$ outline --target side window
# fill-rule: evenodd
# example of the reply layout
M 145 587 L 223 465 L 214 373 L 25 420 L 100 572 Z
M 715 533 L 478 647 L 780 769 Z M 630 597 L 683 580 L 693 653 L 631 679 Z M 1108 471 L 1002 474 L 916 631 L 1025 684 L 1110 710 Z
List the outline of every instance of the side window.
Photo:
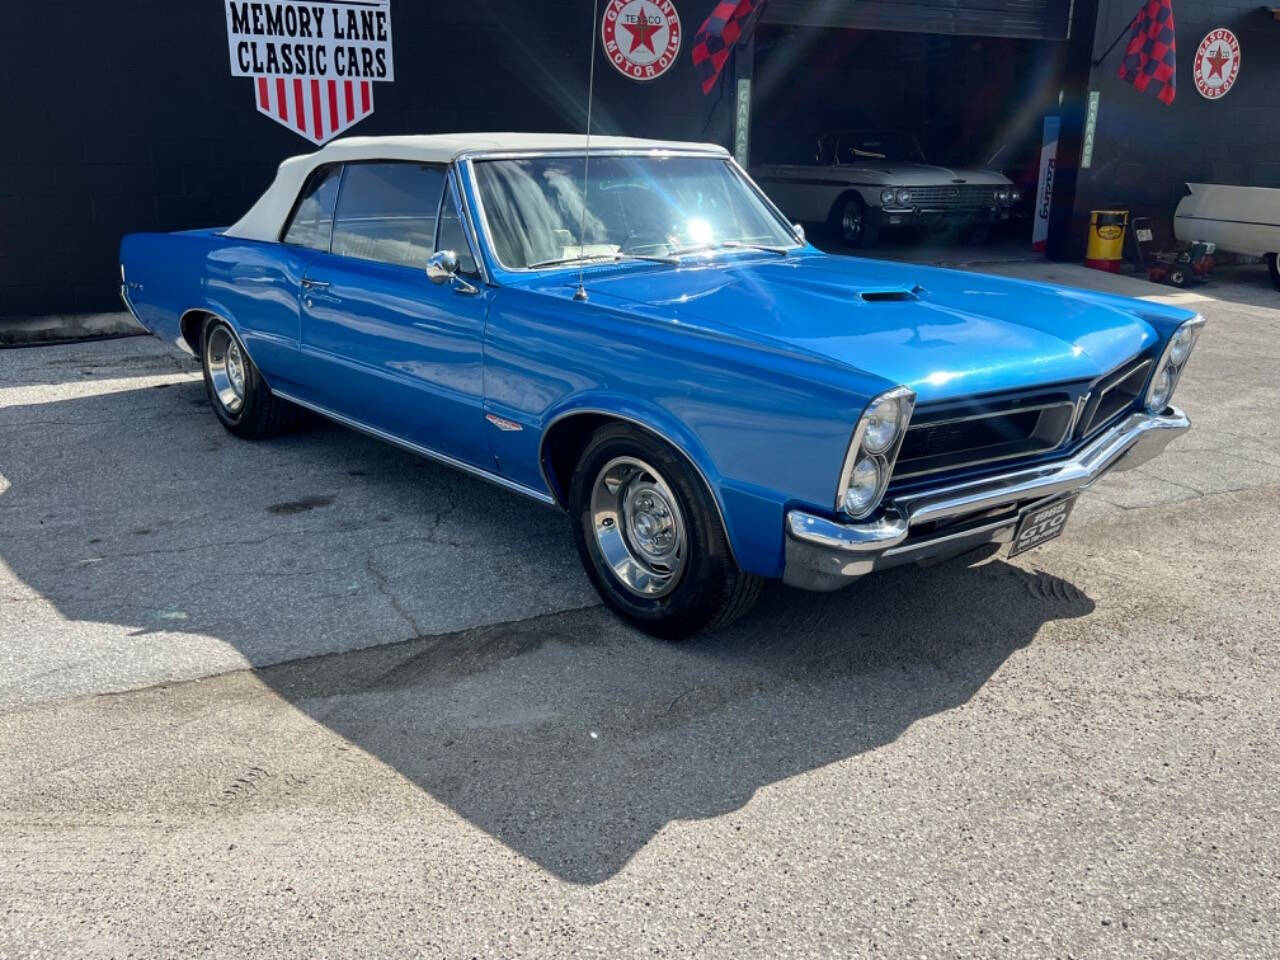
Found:
M 441 210 L 438 235 L 437 250 L 453 250 L 458 257 L 458 273 L 467 276 L 478 276 L 478 271 L 461 217 L 459 202 L 452 181 L 446 187 L 444 199 Z
M 338 255 L 422 268 L 433 251 L 437 216 L 445 178 L 444 168 L 405 162 L 348 163 L 334 222 L 331 252 Z
M 335 205 L 342 168 L 340 164 L 314 170 L 304 186 L 283 237 L 283 242 L 325 252 L 329 250 Z

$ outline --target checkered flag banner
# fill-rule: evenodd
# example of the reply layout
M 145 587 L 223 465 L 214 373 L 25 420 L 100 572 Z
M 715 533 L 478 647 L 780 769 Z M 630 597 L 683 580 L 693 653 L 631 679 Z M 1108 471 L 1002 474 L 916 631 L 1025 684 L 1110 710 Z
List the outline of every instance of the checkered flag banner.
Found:
M 697 32 L 692 52 L 692 61 L 697 71 L 703 93 L 708 94 L 715 85 L 734 46 L 742 39 L 749 35 L 768 0 L 720 0 Z
M 1176 93 L 1176 64 L 1175 33 L 1172 0 L 1149 0 L 1135 19 L 1124 59 L 1118 73 L 1119 78 L 1130 83 L 1140 92 L 1151 92 L 1167 105 L 1173 103 Z

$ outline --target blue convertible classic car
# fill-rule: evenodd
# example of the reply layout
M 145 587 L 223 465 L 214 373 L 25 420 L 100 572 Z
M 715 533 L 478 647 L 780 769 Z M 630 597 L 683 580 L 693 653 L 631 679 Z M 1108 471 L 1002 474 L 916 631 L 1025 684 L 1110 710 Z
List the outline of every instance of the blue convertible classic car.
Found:
M 276 433 L 300 406 L 567 511 L 584 567 L 605 601 L 628 621 L 659 636 L 678 637 L 727 622 L 749 609 L 766 577 L 821 591 L 903 562 L 1032 547 L 1061 533 L 1075 496 L 1107 471 L 1142 464 L 1190 425 L 1170 399 L 1204 321 L 1183 310 L 1112 296 L 942 270 L 826 255 L 811 246 L 720 147 L 595 137 L 587 158 L 582 137 L 504 134 L 343 139 L 283 163 L 273 184 L 241 220 L 228 228 L 127 236 L 120 251 L 123 299 L 146 329 L 200 358 L 211 406 L 228 431 L 252 439 Z

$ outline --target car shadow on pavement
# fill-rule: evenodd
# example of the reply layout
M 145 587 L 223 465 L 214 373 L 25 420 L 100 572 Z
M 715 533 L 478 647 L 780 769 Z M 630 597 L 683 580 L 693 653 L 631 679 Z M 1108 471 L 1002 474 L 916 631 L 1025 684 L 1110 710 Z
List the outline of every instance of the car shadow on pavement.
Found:
M 0 512 L 11 534 L 0 540 L 0 558 L 24 586 L 70 620 L 125 627 L 144 639 L 152 630 L 214 638 L 243 653 L 265 683 L 288 703 L 384 763 L 478 828 L 562 879 L 589 885 L 614 877 L 660 831 L 685 820 L 724 816 L 785 779 L 872 751 L 945 711 L 963 707 L 1047 621 L 1087 616 L 1093 602 L 1069 582 L 1003 562 L 892 570 L 835 594 L 809 594 L 773 584 L 752 613 L 729 629 L 673 645 L 631 631 L 583 595 L 580 574 L 535 615 L 441 632 L 430 627 L 432 611 L 411 605 L 433 585 L 414 579 L 415 546 L 435 573 L 465 567 L 432 602 L 446 613 L 491 605 L 578 563 L 563 518 L 481 483 L 330 426 L 317 426 L 270 444 L 246 444 L 227 438 L 212 419 L 190 416 L 201 389 L 193 383 L 143 394 L 84 397 L 28 408 L 0 424 L 47 423 L 4 444 Z M 365 564 L 382 543 L 395 543 L 412 567 L 405 573 Z M 155 414 L 144 431 L 119 416 L 140 402 Z M 382 619 L 342 612 L 361 598 L 381 601 Z M 315 623 L 339 624 L 344 635 L 307 645 Z M 351 489 L 333 486 L 359 463 L 362 475 Z M 268 575 L 296 561 L 299 580 Z M 155 621 L 154 610 L 183 611 L 184 619 Z M 59 515 L 77 490 L 83 495 L 71 515 Z M 139 550 L 140 528 L 161 541 Z M 866 782 L 870 798 L 884 785 Z M 280 642 L 264 648 L 264 632 Z

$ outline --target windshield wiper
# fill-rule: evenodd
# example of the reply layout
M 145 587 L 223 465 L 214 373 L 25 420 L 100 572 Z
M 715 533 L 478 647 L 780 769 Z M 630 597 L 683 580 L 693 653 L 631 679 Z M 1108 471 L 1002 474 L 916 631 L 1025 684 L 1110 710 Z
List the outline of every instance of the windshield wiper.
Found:
M 587 263 L 592 261 L 609 262 L 618 262 L 624 260 L 636 260 L 672 264 L 676 264 L 680 261 L 673 255 L 646 255 L 620 252 L 613 254 L 601 254 L 582 256 L 558 258 L 541 261 L 528 265 L 527 269 L 534 269 L 580 262 Z
M 745 249 L 773 253 L 783 256 L 789 255 L 795 249 L 781 246 L 750 243 L 733 240 L 728 240 L 679 249 L 670 252 L 666 256 L 673 259 L 702 252 L 713 252 L 719 250 Z
M 727 240 L 714 243 L 678 249 L 665 254 L 647 254 L 625 253 L 601 254 L 556 258 L 536 262 L 528 265 L 526 269 L 533 269 L 577 263 L 600 262 L 618 262 L 624 260 L 635 260 L 674 265 L 679 265 L 682 257 L 702 252 L 713 252 L 719 250 L 733 250 L 742 249 L 773 253 L 783 256 L 789 255 L 795 249 L 780 246 L 749 243 L 733 240 Z
M 610 262 L 622 259 L 624 255 L 619 253 L 611 254 L 580 255 L 576 256 L 556 258 L 540 261 L 527 265 L 527 270 L 573 263 L 596 261 L 605 261 Z

